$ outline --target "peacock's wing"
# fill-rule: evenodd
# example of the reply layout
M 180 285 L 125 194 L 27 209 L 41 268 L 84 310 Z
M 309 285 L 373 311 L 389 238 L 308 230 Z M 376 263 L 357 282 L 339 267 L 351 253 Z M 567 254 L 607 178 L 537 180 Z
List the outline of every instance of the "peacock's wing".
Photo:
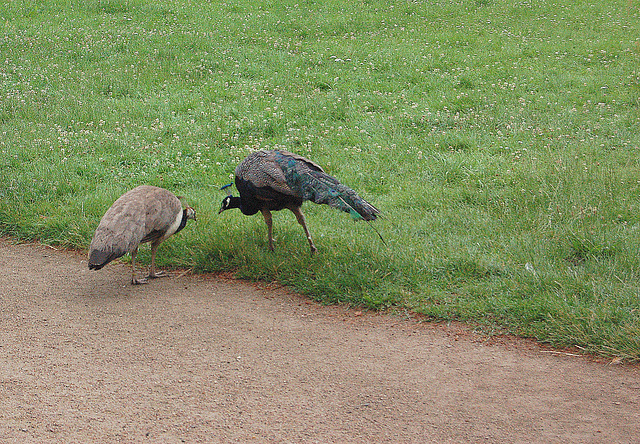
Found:
M 243 181 L 250 183 L 254 189 L 271 189 L 279 193 L 287 195 L 296 195 L 290 187 L 286 180 L 285 173 L 276 160 L 276 151 L 258 151 L 251 154 L 238 165 L 235 171 L 236 177 Z

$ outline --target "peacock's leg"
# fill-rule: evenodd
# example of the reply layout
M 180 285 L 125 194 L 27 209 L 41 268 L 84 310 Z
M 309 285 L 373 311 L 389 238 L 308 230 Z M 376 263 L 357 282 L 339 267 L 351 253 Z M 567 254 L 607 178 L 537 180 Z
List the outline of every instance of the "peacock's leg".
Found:
M 265 220 L 266 226 L 267 224 L 268 231 L 269 249 L 274 252 L 274 240 L 272 234 L 272 216 L 270 211 L 266 209 L 262 209 L 261 211 Z
M 305 218 L 300 207 L 293 207 L 288 207 L 295 215 L 299 224 L 302 226 L 310 246 L 311 250 L 311 254 L 313 254 L 318 250 L 314 244 L 310 233 L 307 227 Z
M 131 256 L 132 262 L 131 260 L 132 274 L 132 281 L 131 281 L 133 285 L 143 284 L 147 284 L 147 279 L 145 278 L 136 279 L 135 274 L 136 274 L 135 261 L 137 254 L 138 250 L 137 246 L 132 252 L 131 250 Z
M 156 272 L 155 262 L 155 258 L 157 250 L 161 242 L 162 241 L 154 241 L 151 245 L 151 264 L 150 271 L 147 278 L 156 278 L 169 276 L 166 272 L 162 271 Z

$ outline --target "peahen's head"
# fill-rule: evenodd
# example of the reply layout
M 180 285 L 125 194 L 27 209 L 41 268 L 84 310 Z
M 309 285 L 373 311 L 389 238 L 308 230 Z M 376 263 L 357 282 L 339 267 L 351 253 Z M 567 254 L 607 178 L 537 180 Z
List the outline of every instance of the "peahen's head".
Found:
M 186 216 L 187 220 L 191 219 L 192 220 L 196 221 L 197 220 L 196 215 L 196 213 L 194 209 L 188 206 L 183 210 Z

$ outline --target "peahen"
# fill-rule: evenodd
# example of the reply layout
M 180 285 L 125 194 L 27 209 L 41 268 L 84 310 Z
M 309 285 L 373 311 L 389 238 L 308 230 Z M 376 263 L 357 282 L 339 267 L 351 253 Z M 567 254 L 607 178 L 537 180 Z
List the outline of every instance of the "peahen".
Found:
M 277 211 L 286 208 L 292 211 L 303 228 L 313 255 L 317 250 L 307 226 L 301 207 L 302 203 L 308 200 L 318 204 L 324 204 L 349 213 L 354 220 L 374 221 L 381 212 L 361 197 L 353 190 L 342 184 L 335 178 L 325 173 L 319 165 L 301 156 L 286 151 L 274 150 L 262 150 L 252 153 L 238 165 L 235 171 L 235 185 L 239 192 L 239 198 L 230 194 L 223 199 L 219 213 L 232 208 L 239 208 L 244 215 L 252 215 L 260 211 L 264 217 L 268 230 L 269 249 L 273 250 L 272 221 L 271 211 Z
M 196 220 L 195 210 L 189 206 L 183 209 L 179 198 L 169 191 L 165 189 L 152 186 L 142 185 L 131 190 L 119 197 L 107 211 L 101 220 L 96 230 L 90 246 L 88 268 L 98 270 L 113 260 L 131 252 L 132 284 L 142 284 L 147 283 L 147 278 L 152 278 L 164 276 L 163 271 L 156 272 L 155 263 L 155 257 L 158 246 L 170 236 L 180 231 L 186 224 L 189 219 Z M 139 244 L 151 241 L 151 262 L 150 273 L 146 278 L 136 279 L 135 274 L 135 261 Z

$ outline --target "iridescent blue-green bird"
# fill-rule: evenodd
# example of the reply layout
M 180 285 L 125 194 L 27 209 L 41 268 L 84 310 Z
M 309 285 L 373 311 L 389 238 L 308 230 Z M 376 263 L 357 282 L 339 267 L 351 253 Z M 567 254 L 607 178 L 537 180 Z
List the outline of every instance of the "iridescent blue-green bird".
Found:
M 325 204 L 348 213 L 356 220 L 374 221 L 381 212 L 350 188 L 342 184 L 335 178 L 325 173 L 320 166 L 308 159 L 286 151 L 274 150 L 262 150 L 252 153 L 239 164 L 235 170 L 235 185 L 239 192 L 239 197 L 229 195 L 223 199 L 219 213 L 232 208 L 239 208 L 244 215 L 252 215 L 261 211 L 268 229 L 269 249 L 274 250 L 274 241 L 272 231 L 272 218 L 271 211 L 278 211 L 286 208 L 293 212 L 304 231 L 313 255 L 317 250 L 307 226 L 301 207 L 303 202 L 308 200 L 318 204 Z

